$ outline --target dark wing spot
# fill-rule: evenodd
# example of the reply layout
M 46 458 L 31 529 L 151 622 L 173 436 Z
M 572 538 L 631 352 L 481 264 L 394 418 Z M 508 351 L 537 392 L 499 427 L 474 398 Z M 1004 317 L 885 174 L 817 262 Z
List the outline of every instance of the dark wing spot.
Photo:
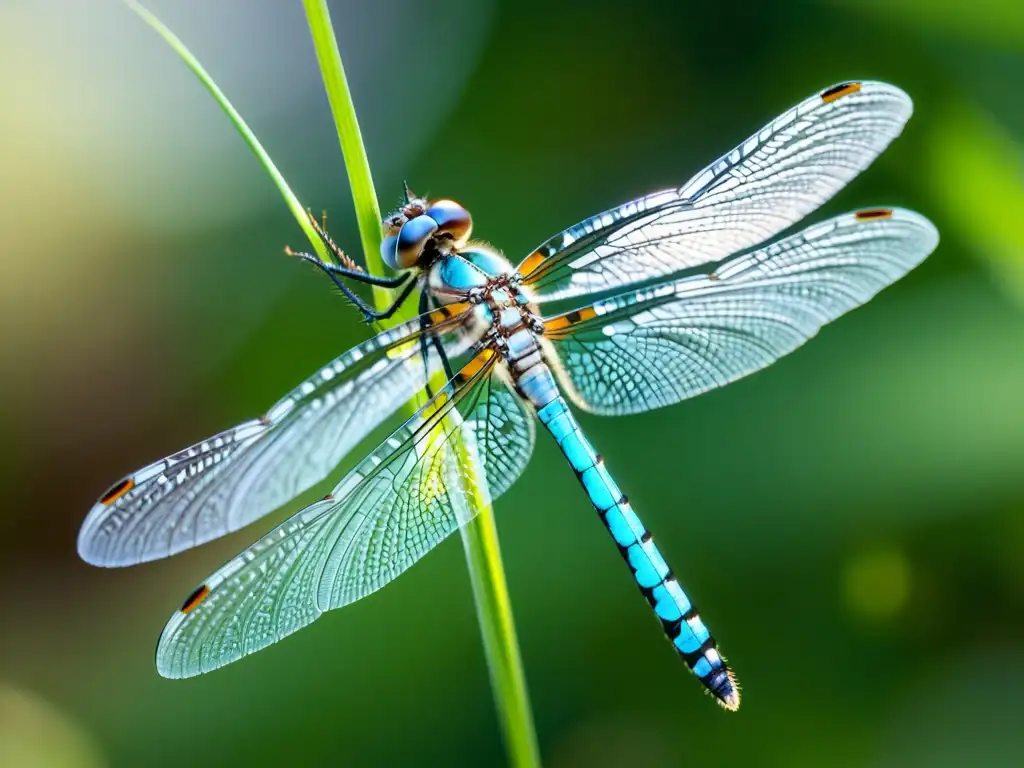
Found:
M 185 600 L 180 609 L 182 613 L 187 614 L 202 602 L 208 595 L 210 591 L 209 587 L 205 583 L 199 587 Z
M 860 82 L 847 82 L 839 84 L 828 89 L 820 94 L 822 101 L 826 104 L 853 93 L 858 92 L 861 88 Z
M 892 209 L 877 208 L 879 209 L 870 209 L 858 211 L 854 214 L 856 219 L 862 221 L 866 220 L 885 219 L 891 218 L 894 215 Z
M 131 478 L 126 478 L 113 486 L 101 497 L 100 502 L 105 505 L 109 505 L 125 494 L 133 488 L 136 482 Z

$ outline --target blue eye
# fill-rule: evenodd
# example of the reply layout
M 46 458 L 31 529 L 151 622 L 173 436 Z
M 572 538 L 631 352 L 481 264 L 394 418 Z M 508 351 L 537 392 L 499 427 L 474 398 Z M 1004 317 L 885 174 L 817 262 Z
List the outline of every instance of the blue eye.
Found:
M 397 235 L 388 236 L 381 245 L 381 254 L 385 261 L 394 269 L 408 269 L 416 265 L 421 255 L 423 248 L 429 239 L 438 229 L 437 223 L 432 219 L 426 216 L 419 216 L 406 222 Z
M 398 234 L 393 234 L 384 238 L 380 247 L 380 253 L 383 260 L 390 269 L 398 271 L 400 268 L 397 261 L 397 254 Z
M 464 245 L 472 229 L 472 221 L 470 213 L 461 205 L 451 200 L 440 200 L 431 203 L 425 214 L 437 223 L 439 231 L 451 234 L 455 239 L 457 246 Z

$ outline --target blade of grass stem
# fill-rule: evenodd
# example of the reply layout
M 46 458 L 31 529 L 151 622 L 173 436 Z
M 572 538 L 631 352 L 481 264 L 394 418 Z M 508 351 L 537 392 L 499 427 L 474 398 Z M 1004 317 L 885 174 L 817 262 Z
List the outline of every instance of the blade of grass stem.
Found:
M 246 142 L 280 192 L 293 215 L 321 259 L 328 262 L 332 261 L 332 255 L 317 235 L 309 220 L 307 213 L 263 147 L 244 120 L 210 76 L 179 38 L 148 10 L 135 0 L 122 0 L 125 4 L 162 37 L 192 71 L 227 115 L 238 132 Z
M 464 478 L 465 491 L 476 517 L 461 530 L 495 701 L 511 764 L 518 766 L 540 766 L 539 753 L 522 664 L 493 513 L 475 477 Z M 303 0 L 330 105 L 333 113 L 350 182 L 368 269 L 371 273 L 383 274 L 383 266 L 379 253 L 381 232 L 380 213 L 354 108 L 325 0 Z M 374 291 L 378 309 L 385 307 L 390 295 L 387 291 Z M 456 440 L 454 450 L 465 451 Z
M 381 275 L 385 273 L 385 267 L 379 251 L 381 238 L 381 215 L 368 161 L 326 3 L 319 0 L 303 0 L 308 22 L 330 107 L 334 118 L 352 194 L 367 270 L 372 274 Z M 390 305 L 394 292 L 383 287 L 373 286 L 374 301 L 379 310 Z M 410 302 L 393 318 L 393 325 L 414 316 L 414 303 Z

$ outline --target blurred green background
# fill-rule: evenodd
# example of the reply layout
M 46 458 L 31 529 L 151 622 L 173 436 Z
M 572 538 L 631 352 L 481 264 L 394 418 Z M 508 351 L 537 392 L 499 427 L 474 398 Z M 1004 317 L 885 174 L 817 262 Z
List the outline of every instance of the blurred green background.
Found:
M 594 212 L 655 189 L 677 185 L 795 102 L 836 81 L 867 77 L 895 82 L 915 98 L 916 115 L 899 141 L 816 218 L 860 206 L 901 204 L 930 216 L 943 234 L 938 252 L 906 279 L 766 372 L 667 410 L 619 419 L 580 418 L 697 602 L 743 682 L 743 708 L 733 717 L 713 705 L 672 652 L 552 443 L 541 435 L 532 466 L 496 510 L 542 750 L 547 766 L 1007 766 L 1024 764 L 1024 212 L 1024 5 L 1017 0 L 824 0 L 784 3 L 441 0 L 347 1 L 331 5 L 383 207 L 397 203 L 403 177 L 420 193 L 457 198 L 475 213 L 476 232 L 517 260 L 544 238 Z M 0 1 L 0 232 L 0 426 L 4 437 L 0 526 L 0 766 L 499 765 L 504 762 L 461 546 L 451 539 L 395 584 L 258 654 L 203 678 L 170 682 L 157 677 L 151 652 L 166 619 L 196 582 L 271 526 L 271 520 L 174 559 L 128 570 L 91 569 L 75 557 L 76 530 L 97 495 L 122 474 L 262 411 L 314 369 L 368 333 L 316 272 L 282 256 L 303 238 L 268 179 L 208 95 L 154 33 L 115 1 L 5 0 Z M 334 239 L 354 253 L 359 244 L 340 155 L 299 1 L 155 0 L 150 5 L 191 47 L 244 114 L 305 204 L 330 211 Z

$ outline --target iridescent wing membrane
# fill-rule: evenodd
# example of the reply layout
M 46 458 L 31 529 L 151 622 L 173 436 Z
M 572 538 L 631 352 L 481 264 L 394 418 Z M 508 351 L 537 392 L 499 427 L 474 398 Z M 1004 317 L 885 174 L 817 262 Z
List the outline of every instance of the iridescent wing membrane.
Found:
M 912 101 L 902 90 L 882 82 L 844 83 L 811 97 L 786 112 L 679 188 L 640 198 L 590 218 L 549 239 L 524 260 L 518 269 L 539 303 L 612 290 L 711 263 L 768 240 L 820 206 L 873 161 L 898 136 L 912 112 Z
M 497 355 L 485 347 L 413 417 L 347 475 L 328 497 L 300 512 L 221 568 L 193 593 L 166 626 L 157 648 L 157 665 L 162 676 L 183 677 L 209 671 L 274 642 L 316 619 L 323 611 L 343 606 L 376 590 L 393 579 L 471 518 L 480 505 L 468 501 L 468 494 L 477 494 L 485 504 L 490 490 L 503 491 L 526 466 L 534 438 L 531 416 L 521 401 L 490 374 Z M 475 486 L 467 462 L 485 467 L 484 482 Z
M 423 322 L 418 319 L 386 331 L 344 353 L 289 393 L 260 419 L 251 420 L 146 467 L 116 483 L 93 507 L 79 532 L 78 549 L 82 559 L 99 566 L 123 566 L 166 557 L 232 532 L 271 512 L 325 478 L 354 446 L 424 387 L 426 376 L 435 373 L 440 364 L 435 355 L 426 372 L 416 339 L 423 331 L 444 335 L 458 323 L 457 309 L 430 313 Z M 447 334 L 453 353 L 458 351 L 451 333 Z
M 825 324 L 865 302 L 921 262 L 938 244 L 938 233 L 928 219 L 906 210 L 879 209 L 843 215 L 817 224 L 779 242 L 724 261 L 711 272 L 662 283 L 608 299 L 546 320 L 546 333 L 562 364 L 556 372 L 572 400 L 585 410 L 608 415 L 634 413 L 669 405 L 725 384 L 760 369 L 803 344 Z

